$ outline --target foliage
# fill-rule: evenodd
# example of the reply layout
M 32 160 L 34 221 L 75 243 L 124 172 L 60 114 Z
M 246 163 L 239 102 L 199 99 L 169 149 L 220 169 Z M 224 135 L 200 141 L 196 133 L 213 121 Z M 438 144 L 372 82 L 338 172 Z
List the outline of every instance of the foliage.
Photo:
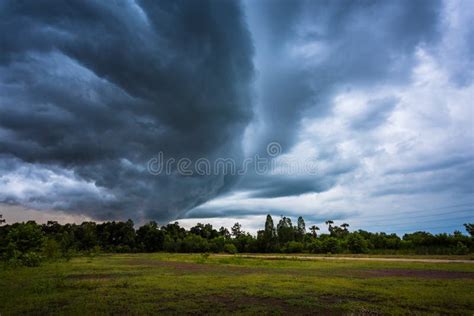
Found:
M 161 251 L 199 253 L 207 252 L 246 253 L 299 253 L 303 252 L 316 253 L 376 253 L 447 254 L 464 255 L 474 252 L 474 238 L 472 234 L 473 224 L 464 224 L 470 237 L 456 230 L 453 234 L 433 234 L 421 231 L 403 235 L 402 239 L 397 234 L 388 234 L 381 232 L 374 233 L 361 230 L 350 233 L 348 224 L 335 225 L 334 221 L 326 221 L 329 234 L 318 234 L 319 227 L 312 225 L 307 234 L 305 220 L 300 216 L 295 227 L 289 217 L 281 217 L 276 227 L 271 216 L 267 215 L 264 228 L 254 236 L 243 231 L 241 225 L 237 222 L 231 229 L 231 234 L 226 228 L 214 229 L 212 225 L 199 223 L 187 231 L 176 222 L 160 226 L 154 221 L 147 223 L 135 230 L 132 220 L 124 222 L 106 222 L 102 223 L 88 222 L 61 225 L 53 220 L 41 225 L 32 221 L 0 226 L 0 258 L 14 265 L 22 265 L 35 266 L 43 260 L 69 259 L 76 254 L 84 253 L 89 255 L 105 252 L 127 253 L 132 252 L 157 252 Z
M 470 235 L 472 238 L 474 235 L 474 223 L 465 223 L 464 225 L 466 230 Z
M 230 244 L 225 244 L 224 249 L 225 252 L 230 254 L 234 254 L 237 253 L 237 249 L 234 244 L 232 244 L 228 243 Z
M 282 246 L 282 252 L 287 253 L 300 253 L 302 252 L 304 248 L 304 244 L 302 242 L 296 241 L 291 241 Z
M 367 242 L 361 235 L 357 233 L 353 233 L 348 236 L 347 241 L 347 249 L 352 253 L 364 253 L 368 252 L 368 249 Z
M 36 267 L 40 265 L 43 258 L 38 253 L 34 252 L 26 252 L 28 253 L 25 253 L 21 256 L 21 260 L 22 264 L 28 267 Z

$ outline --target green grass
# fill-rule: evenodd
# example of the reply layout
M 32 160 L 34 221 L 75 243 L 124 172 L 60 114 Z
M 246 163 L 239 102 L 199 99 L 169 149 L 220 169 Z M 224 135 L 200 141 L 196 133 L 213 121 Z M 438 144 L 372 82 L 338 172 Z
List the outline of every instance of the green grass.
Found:
M 0 271 L 0 315 L 35 314 L 94 314 L 239 314 L 392 314 L 461 314 L 472 315 L 474 311 L 474 263 L 424 263 L 333 260 L 329 261 L 275 260 L 211 256 L 207 258 L 199 254 L 151 254 L 101 255 L 93 258 L 79 257 L 67 262 L 49 263 L 37 268 L 25 268 L 7 269 Z

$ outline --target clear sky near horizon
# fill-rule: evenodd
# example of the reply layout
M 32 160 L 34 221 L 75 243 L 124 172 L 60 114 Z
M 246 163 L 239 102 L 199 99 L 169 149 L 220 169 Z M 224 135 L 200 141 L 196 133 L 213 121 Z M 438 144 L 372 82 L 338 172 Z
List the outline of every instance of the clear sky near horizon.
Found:
M 0 213 L 10 222 L 29 220 L 71 222 L 133 219 L 138 224 L 153 220 L 163 223 L 176 220 L 188 227 L 200 222 L 229 227 L 237 221 L 250 233 L 262 228 L 266 214 L 304 217 L 307 223 L 322 226 L 325 220 L 350 223 L 351 228 L 402 233 L 418 230 L 445 232 L 463 229 L 461 224 L 474 221 L 474 1 L 461 1 L 321 1 L 152 1 L 138 0 L 102 1 L 13 1 L 0 1 Z

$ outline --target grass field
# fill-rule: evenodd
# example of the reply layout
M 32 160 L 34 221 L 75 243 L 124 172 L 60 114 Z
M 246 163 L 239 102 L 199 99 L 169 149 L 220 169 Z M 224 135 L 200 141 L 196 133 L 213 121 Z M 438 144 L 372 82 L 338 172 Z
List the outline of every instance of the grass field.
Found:
M 68 262 L 49 263 L 37 268 L 3 269 L 0 273 L 0 315 L 35 314 L 201 314 L 292 314 L 296 315 L 313 314 L 460 314 L 472 315 L 474 311 L 474 263 L 445 263 L 389 262 L 338 260 L 303 260 L 230 257 L 159 253 L 161 254 L 121 254 L 74 258 Z

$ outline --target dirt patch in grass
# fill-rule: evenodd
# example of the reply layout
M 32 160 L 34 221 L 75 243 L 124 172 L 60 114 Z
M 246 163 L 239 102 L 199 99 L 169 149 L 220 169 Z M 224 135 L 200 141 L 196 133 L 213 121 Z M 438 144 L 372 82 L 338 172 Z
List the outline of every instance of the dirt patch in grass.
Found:
M 328 294 L 324 294 L 317 297 L 318 301 L 320 302 L 322 306 L 336 306 L 340 304 L 351 303 L 355 302 L 359 303 L 378 304 L 379 300 L 369 297 L 359 297 Z M 356 315 L 381 315 L 380 312 L 371 308 L 363 307 L 359 307 L 355 312 L 353 311 L 349 314 Z M 348 311 L 342 314 L 348 314 Z M 328 313 L 332 315 L 334 313 Z
M 115 279 L 123 277 L 129 277 L 133 275 L 134 274 L 126 273 L 128 274 L 120 273 L 89 273 L 87 274 L 73 274 L 69 275 L 66 277 L 67 279 L 78 280 L 108 280 Z
M 313 270 L 309 269 L 277 268 L 273 267 L 257 267 L 239 266 L 230 264 L 210 263 L 201 263 L 177 261 L 164 261 L 156 259 L 141 259 L 135 259 L 127 260 L 127 264 L 135 266 L 158 267 L 170 268 L 179 273 L 195 272 L 204 273 L 220 273 L 228 275 L 238 275 L 258 273 L 261 274 L 279 274 L 301 276 L 305 276 L 309 274 L 316 275 L 325 275 L 324 271 Z
M 184 262 L 176 261 L 165 261 L 150 259 L 132 259 L 127 261 L 127 264 L 132 265 L 169 268 L 179 273 L 188 273 L 192 272 L 207 273 L 215 273 L 236 274 L 240 274 L 255 273 L 264 271 L 264 270 L 256 268 L 229 266 L 201 263 Z
M 313 315 L 317 314 L 321 315 L 337 315 L 342 313 L 342 310 L 335 308 L 330 309 L 325 307 L 319 306 L 310 307 L 306 306 L 299 306 L 296 304 L 291 304 L 282 299 L 270 297 L 250 296 L 237 296 L 219 295 L 208 298 L 211 304 L 223 304 L 227 310 L 234 311 L 242 311 L 242 307 L 248 306 L 255 310 L 262 308 L 266 310 L 269 309 L 275 312 L 277 311 L 285 315 L 289 314 L 302 315 Z
M 346 296 L 329 294 L 324 294 L 317 297 L 318 300 L 326 304 L 337 304 L 346 302 L 350 301 L 354 302 L 358 302 L 373 303 L 377 301 L 375 298 L 367 297 Z
M 474 279 L 474 272 L 451 271 L 437 270 L 428 270 L 406 269 L 376 269 L 374 270 L 358 270 L 349 272 L 348 274 L 353 276 L 366 277 L 409 277 L 416 278 L 439 279 Z
M 231 275 L 239 275 L 256 273 L 263 274 L 278 274 L 293 275 L 336 276 L 345 277 L 349 276 L 358 278 L 375 277 L 405 277 L 435 279 L 474 279 L 474 272 L 411 269 L 380 269 L 354 270 L 350 269 L 345 271 L 334 271 L 333 274 L 327 274 L 323 271 L 318 270 L 304 269 L 272 268 L 250 267 L 229 265 L 225 264 L 201 263 L 174 261 L 165 261 L 153 259 L 137 259 L 129 259 L 126 264 L 153 267 L 161 267 L 171 269 L 178 274 L 197 273 L 209 273 Z

